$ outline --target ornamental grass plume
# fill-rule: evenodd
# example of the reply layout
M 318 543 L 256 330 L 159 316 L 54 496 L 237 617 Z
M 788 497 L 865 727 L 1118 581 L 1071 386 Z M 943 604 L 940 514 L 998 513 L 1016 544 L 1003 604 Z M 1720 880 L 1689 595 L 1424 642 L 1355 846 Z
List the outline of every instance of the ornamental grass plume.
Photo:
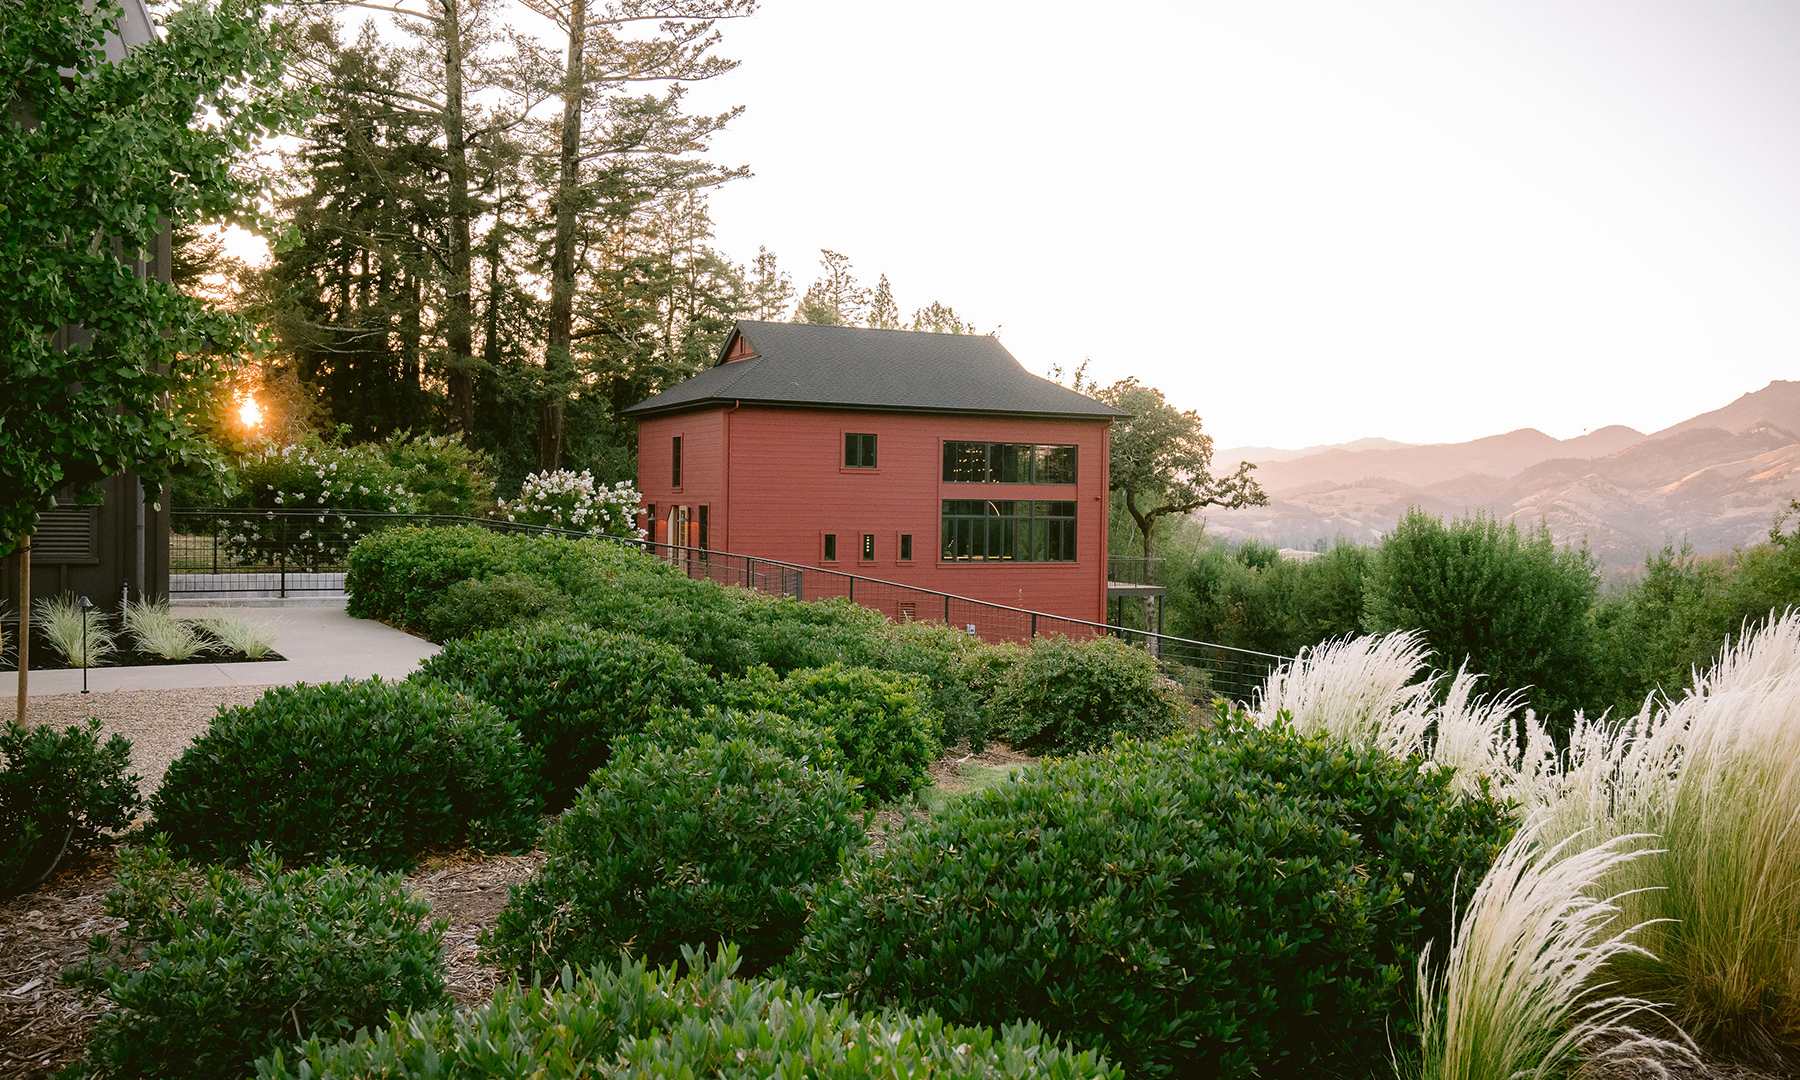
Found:
M 1423 1026 L 1420 1058 L 1413 1069 L 1397 1068 L 1419 1080 L 1511 1080 L 1559 1077 L 1582 1059 L 1632 1062 L 1659 1071 L 1661 1061 L 1689 1053 L 1681 1044 L 1642 1035 L 1629 1021 L 1658 1009 L 1651 1002 L 1626 996 L 1598 996 L 1607 986 L 1606 969 L 1617 957 L 1648 955 L 1631 939 L 1646 928 L 1640 923 L 1604 937 L 1608 929 L 1621 924 L 1619 898 L 1594 899 L 1594 889 L 1618 867 L 1639 861 L 1651 852 L 1628 848 L 1641 837 L 1615 837 L 1583 850 L 1572 837 L 1546 849 L 1534 828 L 1517 832 L 1476 889 L 1465 917 L 1455 927 L 1442 973 L 1432 974 L 1429 946 L 1419 960 L 1417 978 L 1419 1011 Z
M 1614 767 L 1597 789 L 1584 792 L 1590 817 L 1599 817 L 1602 798 L 1609 799 L 1615 829 L 1640 820 L 1660 833 L 1664 849 L 1609 878 L 1608 888 L 1663 887 L 1631 896 L 1625 905 L 1628 919 L 1663 919 L 1642 940 L 1658 959 L 1621 964 L 1621 977 L 1632 992 L 1667 999 L 1675 1019 L 1697 1038 L 1741 1057 L 1791 1066 L 1800 1058 L 1800 614 L 1790 612 L 1726 650 L 1686 697 L 1636 721 L 1638 741 L 1620 740 Z
M 123 609 L 123 624 L 138 652 L 156 655 L 169 660 L 185 660 L 212 650 L 212 645 L 197 634 L 191 622 L 173 617 L 166 600 L 141 599 L 126 602 Z
M 1283 717 L 1300 734 L 1328 733 L 1358 747 L 1378 746 L 1382 730 L 1391 725 L 1394 715 L 1424 710 L 1430 697 L 1431 682 L 1414 682 L 1424 667 L 1428 650 L 1422 638 L 1413 632 L 1380 636 L 1344 637 L 1305 651 L 1292 664 L 1272 674 L 1261 691 L 1255 715 L 1260 726 L 1271 726 Z
M 91 609 L 87 616 L 85 628 L 82 610 L 73 596 L 64 594 L 55 598 L 40 598 L 32 602 L 33 622 L 63 660 L 72 667 L 85 668 L 101 665 L 117 651 L 114 636 L 108 626 L 108 617 L 98 609 Z

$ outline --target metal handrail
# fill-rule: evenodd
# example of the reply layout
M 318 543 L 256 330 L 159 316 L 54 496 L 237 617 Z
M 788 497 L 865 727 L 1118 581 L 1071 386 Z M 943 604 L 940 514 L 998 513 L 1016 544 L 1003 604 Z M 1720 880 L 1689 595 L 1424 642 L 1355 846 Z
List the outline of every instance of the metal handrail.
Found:
M 571 529 L 531 525 L 494 518 L 348 510 L 212 507 L 175 510 L 170 514 L 175 533 L 189 519 L 249 518 L 304 523 L 334 518 L 341 522 L 370 522 L 375 528 L 408 525 L 440 526 L 471 525 L 502 533 L 545 535 L 577 539 L 597 539 L 635 548 L 667 562 L 681 562 L 687 573 L 711 578 L 720 570 L 737 577 L 730 563 L 743 563 L 742 585 L 757 590 L 758 567 L 778 570 L 781 593 L 803 600 L 807 579 L 843 582 L 845 596 L 854 602 L 858 582 L 863 584 L 866 599 L 874 590 L 931 599 L 933 609 L 942 604 L 944 621 L 949 625 L 953 605 L 961 605 L 965 613 L 1004 613 L 1022 638 L 1040 637 L 1040 623 L 1049 623 L 1048 631 L 1066 628 L 1138 641 L 1160 658 L 1182 663 L 1182 656 L 1197 660 L 1202 650 L 1214 654 L 1209 672 L 1225 677 L 1240 692 L 1264 678 L 1275 665 L 1292 661 L 1291 657 L 1049 613 L 833 569 L 761 557 Z M 291 587 L 288 550 L 275 551 L 280 563 L 277 582 L 268 587 L 285 597 L 290 591 L 336 591 L 341 585 Z M 759 577 L 765 580 L 770 576 L 767 569 Z

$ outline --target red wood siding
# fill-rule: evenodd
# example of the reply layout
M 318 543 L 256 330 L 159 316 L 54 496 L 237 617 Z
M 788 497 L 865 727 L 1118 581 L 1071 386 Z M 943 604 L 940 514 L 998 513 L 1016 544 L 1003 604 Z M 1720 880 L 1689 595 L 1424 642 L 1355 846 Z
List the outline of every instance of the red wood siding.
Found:
M 708 506 L 710 548 L 831 569 L 1093 622 L 1105 621 L 1108 429 L 1107 421 L 1045 420 L 746 407 L 715 408 L 641 422 L 639 491 L 665 521 L 672 505 Z M 1077 503 L 1077 561 L 1064 563 L 943 562 L 940 558 L 941 503 L 944 499 L 1019 498 Z M 1073 444 L 1078 446 L 1078 483 L 1070 486 L 942 483 L 942 443 L 946 440 Z M 877 435 L 877 469 L 844 468 L 844 435 L 851 432 Z M 670 439 L 683 436 L 683 484 L 680 492 L 670 490 Z M 904 532 L 913 536 L 913 561 L 899 561 L 899 538 Z M 823 561 L 822 536 L 837 534 L 837 560 Z M 875 559 L 861 560 L 863 534 L 875 536 Z

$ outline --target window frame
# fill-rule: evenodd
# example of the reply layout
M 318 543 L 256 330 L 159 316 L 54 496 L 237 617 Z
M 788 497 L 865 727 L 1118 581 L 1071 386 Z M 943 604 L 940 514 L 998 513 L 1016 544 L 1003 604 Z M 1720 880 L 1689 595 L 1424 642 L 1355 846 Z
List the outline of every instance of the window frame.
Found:
M 838 562 L 836 546 L 837 535 L 834 531 L 829 533 L 822 533 L 821 562 Z
M 1071 487 L 1079 484 L 1080 443 L 1033 443 L 954 439 L 944 439 L 941 443 L 940 484 L 998 484 Z M 1043 479 L 1039 474 L 1050 471 L 1049 460 L 1066 450 L 1070 474 L 1067 478 Z M 973 447 L 982 447 L 979 477 L 968 475 L 976 471 Z M 953 454 L 963 455 L 961 462 L 953 461 Z
M 941 499 L 939 564 L 989 563 L 1012 564 L 1078 564 L 1080 560 L 1078 500 L 986 499 Z
M 671 483 L 671 490 L 678 492 L 682 490 L 683 472 L 683 435 L 678 435 L 672 436 Z
M 843 455 L 840 461 L 840 471 L 863 473 L 879 472 L 879 454 L 878 433 L 845 430 L 841 432 L 842 437 Z M 867 440 L 866 444 L 859 441 L 856 445 L 858 456 L 862 456 L 865 450 L 869 460 L 868 464 L 851 464 L 852 440 Z

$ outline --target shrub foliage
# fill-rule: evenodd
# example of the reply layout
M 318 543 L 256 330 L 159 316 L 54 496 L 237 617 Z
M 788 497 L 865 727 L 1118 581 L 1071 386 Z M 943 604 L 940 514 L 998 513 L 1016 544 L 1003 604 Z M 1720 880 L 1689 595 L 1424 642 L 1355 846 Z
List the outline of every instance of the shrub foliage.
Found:
M 308 863 L 335 856 L 380 869 L 404 867 L 426 846 L 465 843 L 505 850 L 528 844 L 537 829 L 536 766 L 513 725 L 490 706 L 439 687 L 374 680 L 275 688 L 250 706 L 220 712 L 207 731 L 171 765 L 152 803 L 157 828 L 168 832 L 175 852 L 210 860 L 241 860 L 256 842 L 266 843 L 274 854 Z
M 381 1023 L 391 1010 L 427 1008 L 447 1003 L 437 949 L 443 923 L 428 923 L 429 902 L 410 896 L 397 875 L 381 875 L 338 863 L 290 872 L 261 848 L 252 854 L 247 881 L 218 866 L 199 869 L 174 858 L 164 846 L 123 853 L 116 888 L 107 895 L 106 912 L 127 922 L 116 940 L 104 934 L 92 941 L 88 958 L 65 978 L 109 1002 L 76 1075 L 116 1077 L 238 1078 L 250 1072 L 256 1057 L 306 1037 L 340 1038 Z
M 546 791 L 553 805 L 566 806 L 593 770 L 606 763 L 614 738 L 640 729 L 656 710 L 698 708 L 715 698 L 716 686 L 703 669 L 669 645 L 634 635 L 551 625 L 541 625 L 512 631 L 493 631 L 450 643 L 423 664 L 414 681 L 436 683 L 491 704 L 516 723 L 525 742 L 541 754 Z
M 552 974 L 565 964 L 584 966 L 614 958 L 625 948 L 658 964 L 679 958 L 681 946 L 733 940 L 756 969 L 777 961 L 794 947 L 806 916 L 808 887 L 836 871 L 841 852 L 860 844 L 859 801 L 846 777 L 804 764 L 761 742 L 701 735 L 689 746 L 640 743 L 595 775 L 575 802 L 544 834 L 546 863 L 523 888 L 515 887 L 487 944 L 505 966 L 524 973 Z
M 999 731 L 1013 746 L 1035 753 L 1076 753 L 1104 747 L 1117 735 L 1140 739 L 1155 738 L 1173 732 L 1186 711 L 1177 687 L 1160 672 L 1148 652 L 1115 639 L 1054 637 L 1040 640 L 1005 671 L 994 694 L 992 708 Z
M 263 1080 L 334 1080 L 378 1076 L 399 1080 L 442 1080 L 498 1076 L 566 1080 L 600 1075 L 595 1063 L 610 1063 L 606 1073 L 627 1076 L 687 1076 L 745 1080 L 805 1075 L 823 1080 L 900 1080 L 928 1076 L 993 1080 L 1120 1080 L 1122 1074 L 1088 1053 L 1073 1053 L 1051 1043 L 1031 1024 L 992 1029 L 951 1026 L 934 1016 L 870 1015 L 772 980 L 734 978 L 735 953 L 722 948 L 715 958 L 688 953 L 685 975 L 672 966 L 651 970 L 633 959 L 577 977 L 568 968 L 545 988 L 502 987 L 489 1005 L 470 1011 L 434 1010 L 336 1045 L 316 1037 L 294 1051 L 258 1063 Z
M 92 718 L 85 727 L 70 726 L 60 733 L 46 725 L 29 729 L 9 721 L 0 733 L 0 895 L 7 895 L 30 886 L 50 870 L 67 850 L 90 850 L 107 843 L 107 832 L 126 828 L 142 805 L 137 776 L 129 772 L 131 744 L 116 733 L 103 744 L 99 737 L 101 722 Z
M 765 667 L 724 685 L 722 693 L 728 703 L 737 708 L 775 712 L 828 729 L 834 734 L 849 772 L 861 782 L 863 792 L 874 801 L 889 801 L 909 795 L 927 783 L 927 768 L 940 751 L 941 730 L 935 716 L 928 711 L 923 681 L 913 676 L 886 673 L 868 668 L 833 665 L 824 668 L 798 670 L 781 679 Z
M 1078 1046 L 1107 1053 L 1134 1075 L 1157 1077 L 1193 1068 L 1221 1076 L 1308 1075 L 1385 1059 L 1389 1036 L 1410 1023 L 1401 1006 L 1419 951 L 1428 939 L 1447 940 L 1455 877 L 1477 881 L 1507 832 L 1501 806 L 1453 796 L 1445 772 L 1421 772 L 1417 763 L 1254 728 L 1241 719 L 1223 718 L 1217 732 L 1064 759 L 952 804 L 924 826 L 893 838 L 886 850 L 852 859 L 842 880 L 824 888 L 788 973 L 805 986 L 846 995 L 861 1008 L 934 1009 L 957 1024 L 1029 1019 Z

